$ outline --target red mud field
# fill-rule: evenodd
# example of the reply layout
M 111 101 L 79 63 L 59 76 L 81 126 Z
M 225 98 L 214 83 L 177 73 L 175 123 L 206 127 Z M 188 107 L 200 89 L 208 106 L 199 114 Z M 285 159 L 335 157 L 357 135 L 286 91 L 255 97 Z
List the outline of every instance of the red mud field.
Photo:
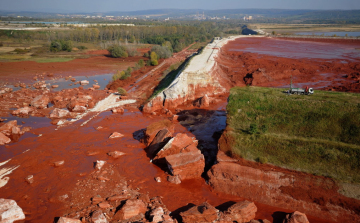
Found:
M 218 62 L 223 71 L 228 75 L 233 86 L 242 86 L 249 85 L 269 87 L 289 87 L 291 74 L 293 77 L 293 83 L 295 87 L 301 87 L 308 86 L 317 89 L 335 90 L 356 92 L 360 92 L 360 40 L 342 43 L 325 39 L 325 42 L 315 42 L 308 40 L 293 40 L 270 38 L 241 38 L 230 42 L 222 48 Z
M 170 118 L 170 114 L 159 113 L 148 115 L 141 113 L 138 108 L 152 92 L 163 72 L 170 64 L 177 60 L 182 60 L 192 52 L 184 52 L 167 61 L 155 72 L 145 69 L 134 73 L 131 79 L 119 84 L 130 92 L 128 98 L 137 99 L 137 103 L 124 106 L 125 112 L 121 114 L 113 114 L 109 111 L 103 112 L 82 126 L 85 121 L 91 119 L 92 113 L 72 124 L 64 127 L 48 126 L 39 128 L 35 125 L 31 131 L 20 137 L 20 141 L 0 147 L 0 162 L 11 159 L 5 167 L 19 167 L 10 174 L 8 183 L 0 189 L 0 198 L 14 199 L 25 213 L 27 219 L 22 222 L 53 222 L 56 217 L 65 216 L 79 218 L 89 211 L 97 207 L 91 199 L 99 195 L 103 198 L 124 192 L 141 193 L 138 197 L 150 197 L 160 196 L 164 204 L 175 215 L 193 205 L 198 205 L 206 201 L 221 210 L 228 203 L 244 200 L 244 198 L 213 191 L 204 178 L 185 180 L 180 184 L 173 184 L 166 180 L 168 174 L 161 168 L 151 163 L 145 151 L 145 145 L 134 138 L 134 133 L 145 128 L 154 122 Z M 233 86 L 253 85 L 282 87 L 289 84 L 289 76 L 293 74 L 293 83 L 307 83 L 316 89 L 330 87 L 335 90 L 340 86 L 347 91 L 358 92 L 359 88 L 349 86 L 357 81 L 360 70 L 358 57 L 348 55 L 346 59 L 298 58 L 275 57 L 271 55 L 236 51 L 232 49 L 245 49 L 251 44 L 264 50 L 264 44 L 274 45 L 272 39 L 259 38 L 244 38 L 231 42 L 223 47 L 218 59 L 218 64 L 222 71 L 228 74 L 228 81 Z M 102 56 L 98 56 L 85 59 L 78 59 L 71 62 L 38 64 L 31 62 L 2 63 L 0 68 L 5 79 L 12 78 L 31 79 L 35 73 L 52 73 L 62 75 L 81 75 L 119 69 L 112 63 L 117 63 L 118 59 L 113 59 Z M 190 104 L 179 107 L 185 116 L 203 117 L 199 123 L 188 123 L 173 121 L 176 133 L 182 133 L 202 139 L 199 135 L 204 134 L 204 142 L 213 136 L 206 131 L 214 131 L 212 123 L 221 122 L 223 126 L 226 120 L 225 116 L 226 94 L 217 98 L 208 108 L 194 111 L 199 108 Z M 284 209 L 255 202 L 258 209 L 255 219 L 267 219 L 273 222 L 280 222 L 279 217 L 296 209 Z M 326 219 L 306 213 L 310 222 L 336 222 L 331 219 Z M 95 171 L 94 164 L 98 160 L 107 161 L 102 172 Z M 125 155 L 116 159 L 106 154 L 112 151 L 122 151 Z M 124 135 L 122 138 L 108 139 L 113 132 L 118 132 Z M 24 179 L 30 175 L 34 175 L 34 182 L 30 184 Z M 346 45 L 351 48 L 360 48 L 360 42 Z M 65 161 L 59 168 L 53 165 L 58 161 Z M 116 210 L 108 209 L 103 211 L 111 214 Z M 352 76 L 344 79 L 343 74 L 350 74 Z M 155 182 L 155 177 L 160 177 L 161 182 Z M 285 40 L 290 46 L 292 41 Z M 11 67 L 18 71 L 12 72 Z

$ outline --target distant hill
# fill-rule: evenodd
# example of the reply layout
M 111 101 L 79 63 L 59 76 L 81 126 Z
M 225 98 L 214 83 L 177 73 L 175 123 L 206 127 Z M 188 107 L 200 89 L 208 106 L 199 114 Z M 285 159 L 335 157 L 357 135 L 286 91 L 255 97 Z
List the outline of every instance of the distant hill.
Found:
M 53 13 L 35 12 L 21 11 L 17 12 L 5 11 L 0 11 L 0 16 L 16 17 L 20 16 L 36 18 L 62 18 L 80 14 L 85 16 L 118 16 L 141 17 L 155 19 L 162 19 L 170 17 L 172 19 L 195 19 L 196 15 L 200 15 L 204 14 L 206 18 L 215 17 L 223 18 L 224 17 L 232 19 L 242 19 L 246 16 L 253 16 L 251 21 L 260 22 L 294 23 L 360 23 L 360 10 L 298 10 L 276 9 L 231 9 L 213 10 L 191 9 L 155 9 L 151 10 L 131 11 L 120 11 L 100 12 L 86 13 L 82 12 L 64 13 Z

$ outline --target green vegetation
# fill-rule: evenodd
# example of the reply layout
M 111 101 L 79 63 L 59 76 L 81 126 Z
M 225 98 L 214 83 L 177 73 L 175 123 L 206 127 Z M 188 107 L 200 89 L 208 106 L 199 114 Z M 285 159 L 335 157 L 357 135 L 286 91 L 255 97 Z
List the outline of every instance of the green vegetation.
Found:
M 128 57 L 128 54 L 125 47 L 124 46 L 120 46 L 114 45 L 110 47 L 109 46 L 108 50 L 110 53 L 112 57 L 117 58 L 124 58 Z
M 244 88 L 232 88 L 227 108 L 228 116 L 227 122 L 228 128 L 227 136 L 232 143 L 232 151 L 225 152 L 263 163 L 269 163 L 286 168 L 308 172 L 313 174 L 331 177 L 342 182 L 360 183 L 360 177 L 360 94 L 319 91 L 316 91 L 314 95 L 308 96 L 287 95 L 281 92 L 281 89 L 277 89 L 254 87 L 246 87 Z
M 157 66 L 158 64 L 158 57 L 156 53 L 157 52 L 152 51 L 154 52 L 151 52 L 150 57 L 150 61 L 152 66 Z
M 50 51 L 53 52 L 57 52 L 64 51 L 71 52 L 73 47 L 73 44 L 71 40 L 63 41 L 65 40 L 55 40 L 51 42 L 50 47 Z
M 127 95 L 127 91 L 123 88 L 122 87 L 118 87 L 117 90 L 120 95 L 125 96 Z
M 166 46 L 162 46 L 156 45 L 151 48 L 150 55 L 153 52 L 155 52 L 159 60 L 160 59 L 164 59 L 168 58 L 172 56 L 172 51 L 170 50 L 173 50 L 168 48 L 170 47 Z

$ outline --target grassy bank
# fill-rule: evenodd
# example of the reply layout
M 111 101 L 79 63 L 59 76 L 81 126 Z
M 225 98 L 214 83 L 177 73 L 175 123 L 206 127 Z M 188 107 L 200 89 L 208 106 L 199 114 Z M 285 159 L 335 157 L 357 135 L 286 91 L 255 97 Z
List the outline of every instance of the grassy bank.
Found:
M 268 163 L 287 168 L 311 173 L 317 175 L 328 176 L 342 182 L 360 183 L 360 95 L 358 94 L 333 92 L 317 91 L 311 96 L 294 95 L 288 96 L 279 89 L 252 87 L 232 88 L 227 108 L 228 116 L 228 135 L 232 140 L 232 153 L 247 159 L 264 163 Z

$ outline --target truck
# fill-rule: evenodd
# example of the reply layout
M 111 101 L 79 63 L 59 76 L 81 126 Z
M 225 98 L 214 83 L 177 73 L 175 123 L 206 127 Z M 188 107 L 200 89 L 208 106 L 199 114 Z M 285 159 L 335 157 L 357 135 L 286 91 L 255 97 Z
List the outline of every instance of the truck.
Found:
M 290 94 L 303 95 L 310 95 L 314 93 L 314 92 L 313 88 L 309 88 L 307 85 L 305 89 L 301 88 L 293 88 L 292 83 L 292 76 L 291 78 L 290 88 L 287 92 L 290 96 Z

